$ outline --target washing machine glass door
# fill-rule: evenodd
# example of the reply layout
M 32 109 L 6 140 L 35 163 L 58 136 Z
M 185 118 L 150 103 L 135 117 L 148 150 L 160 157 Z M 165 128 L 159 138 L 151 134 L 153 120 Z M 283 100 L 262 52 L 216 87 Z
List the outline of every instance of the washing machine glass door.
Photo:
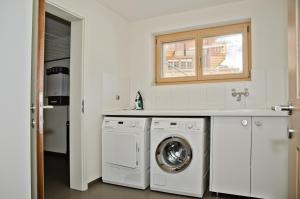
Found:
M 188 167 L 192 160 L 192 150 L 190 145 L 185 139 L 178 137 L 176 137 L 172 136 L 174 137 L 169 137 L 163 140 L 158 146 L 156 150 L 156 159 L 157 163 L 161 169 L 169 173 L 178 173 L 182 171 Z

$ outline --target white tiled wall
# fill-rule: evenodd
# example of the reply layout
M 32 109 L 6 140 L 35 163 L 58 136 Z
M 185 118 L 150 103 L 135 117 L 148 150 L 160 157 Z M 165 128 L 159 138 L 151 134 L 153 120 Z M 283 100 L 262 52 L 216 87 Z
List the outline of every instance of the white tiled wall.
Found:
M 131 24 L 131 38 L 130 42 L 131 50 L 130 60 L 131 72 L 131 102 L 133 102 L 137 90 L 140 90 L 145 97 L 145 109 L 172 109 L 179 110 L 202 109 L 237 109 L 254 108 L 258 109 L 269 108 L 274 105 L 287 103 L 287 10 L 287 0 L 245 0 L 240 2 L 199 10 L 140 21 Z M 186 28 L 197 27 L 206 27 L 212 24 L 228 23 L 238 21 L 244 19 L 251 19 L 252 25 L 252 76 L 251 81 L 232 82 L 220 83 L 208 83 L 158 86 L 154 84 L 154 34 L 157 34 L 171 31 L 175 32 Z M 238 102 L 233 98 L 231 93 L 233 88 L 242 92 L 245 88 L 249 88 L 250 96 Z
M 186 110 L 201 109 L 260 109 L 269 108 L 274 105 L 286 103 L 287 98 L 286 83 L 287 70 L 283 69 L 273 69 L 271 73 L 267 71 L 269 70 L 262 68 L 252 70 L 252 77 L 251 81 L 217 83 L 197 84 L 158 86 L 152 85 L 144 92 L 143 88 L 139 88 L 132 84 L 131 86 L 134 90 L 132 93 L 131 102 L 135 96 L 135 90 L 141 90 L 144 97 L 145 109 L 159 109 L 163 110 L 170 109 Z M 232 95 L 232 90 L 233 88 L 239 91 L 244 91 L 245 88 L 248 88 L 250 95 L 247 97 L 242 96 L 240 103 Z
M 103 73 L 102 78 L 103 82 L 102 83 L 102 102 L 103 110 L 106 111 L 117 110 L 121 107 L 125 108 L 129 107 L 130 95 L 130 82 L 128 77 L 124 77 L 111 74 L 107 73 Z M 118 95 L 119 99 L 116 99 Z

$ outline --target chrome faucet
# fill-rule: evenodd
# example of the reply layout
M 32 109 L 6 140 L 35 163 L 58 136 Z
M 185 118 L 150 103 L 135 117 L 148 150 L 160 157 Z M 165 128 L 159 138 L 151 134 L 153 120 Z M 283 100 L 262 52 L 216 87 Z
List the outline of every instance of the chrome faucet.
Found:
M 245 88 L 244 91 L 237 92 L 236 89 L 232 89 L 232 95 L 233 97 L 237 97 L 237 101 L 240 102 L 241 101 L 241 97 L 243 96 L 248 97 L 250 95 L 249 90 L 248 88 Z

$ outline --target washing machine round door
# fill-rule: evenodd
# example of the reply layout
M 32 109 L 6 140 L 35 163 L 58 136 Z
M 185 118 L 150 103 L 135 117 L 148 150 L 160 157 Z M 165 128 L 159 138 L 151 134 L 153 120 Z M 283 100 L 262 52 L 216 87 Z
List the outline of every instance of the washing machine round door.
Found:
M 157 163 L 161 169 L 169 173 L 178 173 L 182 171 L 188 167 L 191 162 L 192 158 L 192 150 L 190 145 L 185 139 L 178 137 L 176 137 L 172 136 L 174 137 L 169 137 L 163 140 L 158 146 L 156 150 L 156 159 Z

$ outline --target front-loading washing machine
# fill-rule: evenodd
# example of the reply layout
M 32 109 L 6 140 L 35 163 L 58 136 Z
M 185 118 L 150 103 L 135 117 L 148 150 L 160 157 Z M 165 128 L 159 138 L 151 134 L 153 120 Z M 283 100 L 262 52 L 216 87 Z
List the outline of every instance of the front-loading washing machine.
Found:
M 153 190 L 171 193 L 196 197 L 202 197 L 208 185 L 209 157 L 209 118 L 153 118 L 151 126 L 150 167 L 150 188 Z
M 136 188 L 140 189 L 144 189 L 148 187 L 150 182 L 150 130 L 151 118 L 111 117 L 105 117 L 103 122 L 102 141 L 102 182 L 108 183 Z

